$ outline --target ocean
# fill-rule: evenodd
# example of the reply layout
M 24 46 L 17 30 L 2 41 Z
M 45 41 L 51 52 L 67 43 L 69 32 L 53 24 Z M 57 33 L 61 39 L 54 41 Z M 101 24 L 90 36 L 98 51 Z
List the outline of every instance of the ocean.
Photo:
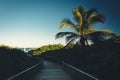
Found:
M 32 48 L 18 48 L 21 50 L 25 52 L 28 52 L 32 50 Z

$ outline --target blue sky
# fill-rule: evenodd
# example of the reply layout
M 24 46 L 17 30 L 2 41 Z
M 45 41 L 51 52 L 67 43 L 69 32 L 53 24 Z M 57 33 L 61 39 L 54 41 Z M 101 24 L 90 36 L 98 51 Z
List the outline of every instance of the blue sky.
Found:
M 38 47 L 43 45 L 59 43 L 63 43 L 63 45 L 65 41 L 63 39 L 57 40 L 55 40 L 55 35 L 58 31 L 59 33 L 58 26 L 59 24 L 62 19 L 67 18 L 73 19 L 71 9 L 78 6 L 79 4 L 83 4 L 86 8 L 92 8 L 92 7 L 96 8 L 106 16 L 106 23 L 104 24 L 97 24 L 100 25 L 95 28 L 100 29 L 109 29 L 118 34 L 120 34 L 120 23 L 119 25 L 120 18 L 119 13 L 120 15 L 119 5 L 117 1 L 103 0 L 0 0 L 0 44 L 3 44 L 8 45 L 14 47 Z

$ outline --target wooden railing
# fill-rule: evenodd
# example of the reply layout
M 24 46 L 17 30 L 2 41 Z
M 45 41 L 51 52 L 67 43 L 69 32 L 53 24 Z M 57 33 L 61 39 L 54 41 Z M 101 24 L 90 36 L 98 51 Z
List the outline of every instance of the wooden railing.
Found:
M 72 76 L 77 78 L 74 80 L 79 80 L 77 79 L 82 80 L 101 80 L 97 78 L 90 74 L 75 67 L 61 60 L 61 59 L 49 56 L 50 57 L 46 57 L 48 60 L 54 62 L 63 64 L 63 68 Z
M 33 66 L 31 66 L 31 67 L 24 70 L 17 74 L 12 76 L 5 80 L 32 80 L 31 76 L 35 75 L 36 72 L 39 71 L 39 70 L 42 66 L 43 65 L 43 61 L 41 61 L 41 62 Z
M 85 72 L 67 63 L 66 64 L 63 60 L 62 64 L 63 62 L 64 69 L 72 76 L 77 78 L 75 79 L 86 80 L 101 80 L 93 76 L 92 75 Z

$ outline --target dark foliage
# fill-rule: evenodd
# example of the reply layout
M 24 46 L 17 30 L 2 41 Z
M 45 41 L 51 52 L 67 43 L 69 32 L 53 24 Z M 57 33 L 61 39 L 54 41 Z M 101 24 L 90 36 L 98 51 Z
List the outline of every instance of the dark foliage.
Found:
M 0 80 L 2 80 L 7 79 L 7 78 L 12 76 L 12 75 L 16 74 L 29 67 L 35 64 L 36 62 L 37 64 L 37 60 L 36 59 L 31 57 L 27 55 L 26 56 L 26 52 L 25 54 L 24 52 L 20 50 L 15 48 L 11 48 L 6 46 L 1 46 L 0 49 Z
M 86 72 L 87 72 L 101 79 L 102 80 L 119 80 L 120 78 L 120 73 L 119 75 L 120 69 L 120 48 L 119 50 L 120 46 L 120 43 L 117 43 L 112 40 L 114 39 L 110 39 L 102 42 L 100 43 L 102 44 L 96 44 L 89 46 L 81 47 L 77 47 L 77 46 L 73 48 L 67 49 L 62 49 L 54 51 L 51 51 L 43 53 L 42 57 L 46 57 L 46 56 L 50 58 L 51 57 L 54 61 L 58 60 L 59 57 L 59 60 L 64 61 L 83 70 Z M 58 59 L 55 59 L 56 58 Z

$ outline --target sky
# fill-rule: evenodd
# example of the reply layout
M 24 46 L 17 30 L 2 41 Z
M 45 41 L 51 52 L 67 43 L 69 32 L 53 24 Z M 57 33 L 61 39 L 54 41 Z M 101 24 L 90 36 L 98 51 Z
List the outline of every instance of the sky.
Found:
M 106 16 L 106 23 L 104 24 L 98 24 L 99 26 L 96 25 L 95 28 L 99 30 L 105 29 L 109 29 L 116 33 L 118 36 L 120 33 L 120 23 L 119 25 L 120 17 L 120 11 L 119 2 L 116 0 L 0 0 L 0 44 L 4 44 L 7 45 L 14 47 L 39 47 L 44 45 L 53 44 L 59 44 L 57 43 L 65 44 L 65 40 L 63 39 L 55 40 L 55 36 L 57 32 L 63 31 L 65 30 L 58 30 L 58 26 L 61 21 L 65 18 L 71 18 L 69 19 L 73 20 L 72 12 L 72 8 L 76 7 L 80 4 L 84 5 L 86 8 L 87 9 L 93 8 L 97 8 L 98 11 L 102 13 Z

